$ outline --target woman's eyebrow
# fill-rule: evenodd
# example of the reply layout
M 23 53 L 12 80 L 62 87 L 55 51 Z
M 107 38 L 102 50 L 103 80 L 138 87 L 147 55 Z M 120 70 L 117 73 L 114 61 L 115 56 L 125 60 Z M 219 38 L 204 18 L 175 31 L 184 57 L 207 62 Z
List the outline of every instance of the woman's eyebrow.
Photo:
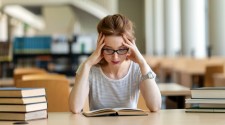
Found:
M 112 47 L 105 45 L 104 47 L 112 49 Z M 117 48 L 127 47 L 123 45 L 121 46 L 120 46 Z
M 106 45 L 103 47 L 107 47 L 110 48 L 112 47 Z

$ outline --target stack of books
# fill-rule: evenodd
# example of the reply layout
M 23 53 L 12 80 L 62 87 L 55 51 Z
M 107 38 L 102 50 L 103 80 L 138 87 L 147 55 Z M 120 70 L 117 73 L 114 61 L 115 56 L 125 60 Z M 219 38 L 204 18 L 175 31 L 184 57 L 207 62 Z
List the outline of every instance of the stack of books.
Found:
M 46 93 L 44 88 L 0 88 L 0 120 L 4 120 L 23 121 L 39 119 L 47 118 L 47 108 Z
M 186 112 L 225 112 L 225 87 L 201 87 L 203 88 L 199 88 L 191 89 L 191 98 L 185 100 L 186 103 L 191 104 L 191 107 L 187 108 L 186 107 Z

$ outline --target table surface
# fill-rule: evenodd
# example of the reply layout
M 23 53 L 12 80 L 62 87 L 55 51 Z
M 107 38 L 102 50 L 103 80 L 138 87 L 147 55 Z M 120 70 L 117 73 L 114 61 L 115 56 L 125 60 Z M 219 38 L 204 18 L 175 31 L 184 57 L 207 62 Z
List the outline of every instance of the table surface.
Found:
M 160 90 L 161 94 L 161 95 L 166 96 L 190 96 L 191 94 L 190 88 L 180 85 L 176 83 L 159 83 L 157 84 Z
M 149 113 L 148 116 L 122 116 L 100 117 L 86 117 L 81 114 L 73 114 L 69 112 L 53 113 L 48 113 L 48 118 L 39 120 L 27 121 L 30 123 L 27 125 L 214 125 L 212 124 L 220 125 L 224 125 L 225 123 L 225 113 L 185 113 L 185 109 L 173 109 L 171 110 L 162 110 L 158 112 L 154 113 Z M 14 123 L 11 121 L 0 121 L 0 125 L 11 125 Z

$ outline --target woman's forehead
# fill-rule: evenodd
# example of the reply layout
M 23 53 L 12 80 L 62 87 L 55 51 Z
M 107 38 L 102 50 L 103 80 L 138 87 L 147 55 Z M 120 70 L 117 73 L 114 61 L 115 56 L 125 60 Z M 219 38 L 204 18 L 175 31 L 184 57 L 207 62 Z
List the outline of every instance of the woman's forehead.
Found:
M 123 44 L 124 40 L 122 36 L 106 36 L 104 42 L 105 42 L 105 46 L 108 47 L 116 49 L 117 48 L 125 46 Z
M 121 36 L 106 36 L 104 40 L 105 43 L 108 44 L 117 44 L 121 43 L 121 45 L 124 41 L 123 37 Z

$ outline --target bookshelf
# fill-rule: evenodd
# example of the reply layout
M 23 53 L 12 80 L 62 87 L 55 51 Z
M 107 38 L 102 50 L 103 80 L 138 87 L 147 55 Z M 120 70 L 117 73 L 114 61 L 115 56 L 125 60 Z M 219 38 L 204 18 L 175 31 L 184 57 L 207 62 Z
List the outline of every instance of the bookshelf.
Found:
M 12 58 L 12 44 L 9 42 L 4 41 L 0 41 L 0 78 L 3 77 L 9 76 L 12 75 L 12 62 L 11 64 Z
M 76 75 L 74 74 L 79 64 L 80 63 L 79 58 L 84 56 L 87 57 L 92 53 L 86 53 L 74 54 L 70 53 L 68 54 L 14 54 L 14 65 L 17 67 L 33 67 L 33 66 L 46 69 L 47 71 L 55 73 L 59 73 L 64 74 L 68 76 L 72 76 Z
M 62 41 L 58 41 L 54 39 L 50 36 L 36 36 L 34 37 L 18 37 L 14 39 L 13 44 L 13 48 L 12 61 L 7 63 L 11 63 L 13 64 L 13 68 L 11 70 L 16 67 L 36 67 L 43 68 L 50 72 L 64 74 L 68 76 L 74 76 L 76 70 L 81 62 L 88 57 L 91 53 L 90 51 L 86 52 L 81 48 L 82 51 L 72 50 L 80 47 L 74 47 L 75 42 L 77 45 L 77 41 L 72 41 L 66 40 Z M 0 78 L 3 77 L 3 72 L 7 72 L 6 69 L 2 69 L 4 64 L 0 64 Z M 79 46 L 83 48 L 83 44 Z M 7 77 L 11 77 L 10 73 Z

